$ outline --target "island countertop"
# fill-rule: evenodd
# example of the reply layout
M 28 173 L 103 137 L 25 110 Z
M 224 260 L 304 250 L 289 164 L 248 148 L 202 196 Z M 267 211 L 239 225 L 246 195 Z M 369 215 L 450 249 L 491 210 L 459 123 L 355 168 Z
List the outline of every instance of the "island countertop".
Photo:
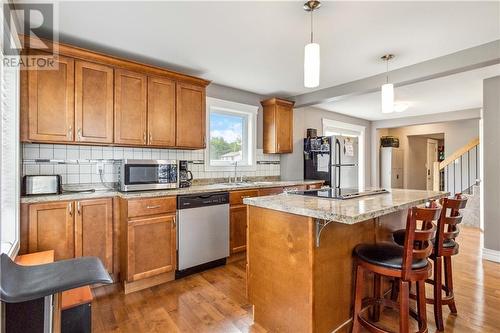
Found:
M 429 200 L 438 199 L 449 194 L 445 192 L 419 190 L 397 189 L 390 189 L 388 193 L 374 195 L 342 200 L 299 195 L 291 193 L 286 193 L 278 195 L 259 197 L 245 198 L 243 202 L 248 205 L 309 217 L 348 224 L 353 224 L 371 219 L 422 204 Z

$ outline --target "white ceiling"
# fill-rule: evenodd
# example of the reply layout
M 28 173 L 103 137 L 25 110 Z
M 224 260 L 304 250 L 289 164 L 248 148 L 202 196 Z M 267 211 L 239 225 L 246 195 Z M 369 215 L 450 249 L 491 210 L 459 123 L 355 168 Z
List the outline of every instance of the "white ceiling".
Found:
M 303 48 L 309 37 L 309 17 L 302 9 L 302 1 L 261 2 L 165 2 L 72 1 L 59 3 L 59 30 L 63 41 L 152 63 L 166 66 L 205 78 L 217 83 L 266 95 L 290 96 L 312 91 L 303 87 Z M 385 66 L 378 58 L 389 51 L 397 56 L 391 65 L 391 69 L 403 67 L 492 41 L 500 38 L 500 2 L 430 2 L 426 1 L 358 2 L 325 2 L 315 17 L 315 36 L 321 47 L 321 85 L 319 89 L 374 75 L 385 71 Z
M 384 114 L 381 111 L 381 95 L 379 91 L 372 93 L 347 97 L 338 101 L 325 104 L 315 105 L 319 108 L 369 120 L 378 120 L 430 114 L 435 113 L 447 112 L 482 107 L 483 79 L 495 76 L 500 75 L 500 65 L 496 65 L 414 84 L 395 88 L 395 99 L 396 103 L 408 103 L 409 107 L 406 111 L 398 113 Z

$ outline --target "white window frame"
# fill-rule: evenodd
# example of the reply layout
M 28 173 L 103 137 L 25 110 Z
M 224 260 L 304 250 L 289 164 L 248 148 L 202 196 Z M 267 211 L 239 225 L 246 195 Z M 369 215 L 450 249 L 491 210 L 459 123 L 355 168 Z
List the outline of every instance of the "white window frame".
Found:
M 359 137 L 358 148 L 359 155 L 358 164 L 358 185 L 361 189 L 365 187 L 365 162 L 366 140 L 366 127 L 364 126 L 343 122 L 325 118 L 322 119 L 323 133 L 325 136 L 327 131 L 332 132 L 336 132 L 343 136 L 355 136 Z
M 242 138 L 242 150 L 244 155 L 243 160 L 247 162 L 246 164 L 237 166 L 238 171 L 256 171 L 256 155 L 257 133 L 257 120 L 258 106 L 244 104 L 208 97 L 206 98 L 206 122 L 207 126 L 206 137 L 207 146 L 205 150 L 205 171 L 231 171 L 235 169 L 234 161 L 219 161 L 215 164 L 211 164 L 210 155 L 210 115 L 212 111 L 220 114 L 224 114 L 247 117 L 247 124 L 245 134 L 247 143 L 245 145 L 245 138 Z
M 0 162 L 0 227 L 1 253 L 5 253 L 12 258 L 16 256 L 19 250 L 20 242 L 20 214 L 19 210 L 20 198 L 20 149 L 19 126 L 19 118 L 20 110 L 19 106 L 20 84 L 20 76 L 19 67 L 7 67 L 3 65 L 4 59 L 3 53 L 0 49 L 0 93 L 7 98 L 2 98 L 0 109 L 0 143 L 1 147 Z M 9 56 L 9 58 L 17 57 L 19 56 Z

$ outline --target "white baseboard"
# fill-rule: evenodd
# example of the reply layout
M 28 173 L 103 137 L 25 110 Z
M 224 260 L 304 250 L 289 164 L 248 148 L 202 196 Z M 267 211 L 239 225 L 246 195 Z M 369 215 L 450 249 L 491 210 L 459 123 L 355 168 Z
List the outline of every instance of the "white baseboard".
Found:
M 484 248 L 482 250 L 482 258 L 487 260 L 495 262 L 500 263 L 500 251 L 493 250 Z

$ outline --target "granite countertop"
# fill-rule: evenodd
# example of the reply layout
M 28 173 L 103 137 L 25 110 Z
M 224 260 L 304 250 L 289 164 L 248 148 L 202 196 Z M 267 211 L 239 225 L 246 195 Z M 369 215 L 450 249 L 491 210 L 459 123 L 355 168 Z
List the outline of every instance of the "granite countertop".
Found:
M 222 183 L 206 185 L 194 185 L 188 188 L 183 188 L 164 190 L 138 191 L 130 192 L 122 192 L 104 188 L 99 184 L 95 184 L 96 186 L 89 185 L 85 187 L 71 187 L 75 190 L 80 190 L 86 188 L 91 188 L 98 187 L 94 192 L 82 192 L 80 193 L 68 192 L 56 195 L 44 195 L 22 196 L 21 203 L 34 203 L 56 201 L 64 201 L 79 200 L 110 197 L 119 197 L 127 199 L 169 196 L 213 192 L 218 192 L 278 187 L 285 187 L 290 186 L 315 184 L 323 181 L 313 180 L 297 180 L 295 181 L 269 181 L 241 183 L 237 184 Z
M 437 199 L 449 194 L 446 192 L 440 192 L 420 190 L 392 189 L 388 193 L 343 200 L 335 199 L 322 198 L 285 193 L 279 195 L 249 198 L 245 198 L 243 202 L 248 205 L 299 215 L 348 224 L 353 224 L 401 210 L 424 203 L 428 200 Z

